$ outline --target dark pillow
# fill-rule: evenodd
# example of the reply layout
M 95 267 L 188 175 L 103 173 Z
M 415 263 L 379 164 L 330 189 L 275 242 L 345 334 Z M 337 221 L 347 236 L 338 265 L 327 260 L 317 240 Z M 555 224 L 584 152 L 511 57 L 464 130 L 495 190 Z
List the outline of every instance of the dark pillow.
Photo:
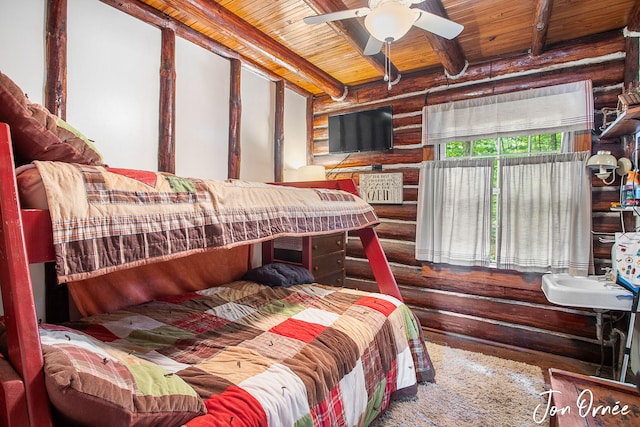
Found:
M 315 280 L 311 272 L 302 266 L 283 263 L 271 263 L 248 271 L 243 277 L 244 280 L 252 281 L 269 286 L 279 286 L 286 287 L 298 284 L 302 284 L 313 283 Z
M 23 91 L 7 76 L 0 72 L 0 122 L 7 123 L 10 127 L 15 159 L 17 165 L 29 163 L 34 160 L 57 161 L 96 165 L 103 165 L 102 158 L 89 141 L 78 132 L 59 118 L 52 114 L 45 108 L 37 104 L 30 103 Z

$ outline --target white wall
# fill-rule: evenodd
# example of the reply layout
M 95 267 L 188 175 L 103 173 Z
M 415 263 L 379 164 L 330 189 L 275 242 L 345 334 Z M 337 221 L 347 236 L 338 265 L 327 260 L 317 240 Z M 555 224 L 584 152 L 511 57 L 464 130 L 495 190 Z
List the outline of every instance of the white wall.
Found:
M 45 68 L 45 38 L 43 27 L 45 20 L 45 0 L 0 0 L 0 70 L 22 88 L 32 102 L 42 103 L 44 96 Z M 44 294 L 44 270 L 43 265 L 30 265 L 33 282 L 34 294 L 37 316 L 41 319 L 45 319 Z M 0 315 L 4 313 L 1 303 L 2 299 L 0 294 Z
M 160 30 L 118 11 L 98 0 L 68 0 L 68 29 L 67 121 L 94 141 L 110 166 L 157 170 L 159 76 L 161 41 Z M 227 175 L 228 151 L 229 65 L 228 61 L 178 38 L 176 42 L 176 172 L 180 175 L 207 178 L 224 179 Z M 45 69 L 45 34 L 46 0 L 0 0 L 0 70 L 14 80 L 29 96 L 32 102 L 42 103 L 44 99 Z M 261 76 L 243 68 L 241 80 L 242 101 L 241 134 L 241 179 L 259 181 L 273 181 L 274 85 Z M 288 89 L 285 94 L 285 165 L 301 166 L 306 158 L 306 99 Z M 43 266 L 32 266 L 37 315 L 44 319 Z
M 68 0 L 67 37 L 68 62 L 67 89 L 67 121 L 95 142 L 96 147 L 102 154 L 105 162 L 111 166 L 149 170 L 157 170 L 159 99 L 159 80 L 161 37 L 160 30 L 121 12 L 99 1 Z
M 43 103 L 45 75 L 45 34 L 43 30 L 45 20 L 46 0 L 0 0 L 0 70 L 20 86 L 32 102 Z
M 251 71 L 243 68 L 241 75 L 241 90 L 242 112 L 240 136 L 241 146 L 240 179 L 251 181 L 265 182 L 274 181 L 274 118 L 275 96 L 275 85 L 271 82 Z
M 274 143 L 275 85 L 249 70 L 243 70 L 241 83 L 242 97 L 241 158 L 241 169 L 240 178 L 245 180 L 265 182 L 274 180 Z M 285 89 L 285 95 L 283 159 L 286 178 L 287 170 L 294 170 L 306 165 L 307 155 L 307 137 L 306 114 L 307 102 L 306 98 L 289 89 Z
M 228 148 L 230 69 L 229 61 L 211 53 L 181 38 L 176 38 L 176 175 L 209 179 L 226 179 L 228 175 Z
M 285 131 L 284 150 L 284 169 L 285 181 L 291 170 L 293 171 L 305 165 L 307 161 L 307 126 L 306 117 L 307 99 L 297 93 L 287 89 L 285 92 L 285 108 L 284 127 Z

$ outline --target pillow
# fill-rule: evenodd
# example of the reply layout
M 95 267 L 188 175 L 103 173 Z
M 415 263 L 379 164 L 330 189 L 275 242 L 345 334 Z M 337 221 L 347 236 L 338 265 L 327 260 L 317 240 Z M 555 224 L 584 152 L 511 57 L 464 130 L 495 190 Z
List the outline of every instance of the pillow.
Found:
M 264 285 L 273 286 L 279 286 L 286 287 L 298 284 L 302 284 L 313 283 L 315 280 L 311 272 L 302 266 L 283 263 L 270 263 L 248 271 L 243 277 L 244 280 L 257 282 Z
M 16 179 L 20 201 L 20 207 L 27 209 L 37 209 L 48 210 L 48 203 L 44 186 L 42 179 L 34 164 L 30 164 L 16 168 Z
M 124 352 L 79 331 L 66 327 L 42 324 L 40 330 L 44 361 L 45 383 L 50 400 L 56 409 L 70 421 L 84 425 L 145 426 L 172 426 L 181 425 L 193 418 L 206 412 L 204 404 L 194 389 L 178 376 L 153 363 Z
M 71 145 L 86 161 L 82 163 L 91 164 L 102 165 L 102 159 L 95 146 L 86 136 L 62 119 L 52 114 L 42 105 L 29 103 L 26 107 L 35 119 L 53 133 L 60 138 L 63 143 Z
M 0 122 L 6 123 L 10 126 L 15 158 L 17 165 L 29 163 L 34 160 L 44 160 L 97 165 L 103 165 L 101 156 L 89 141 L 63 121 L 38 104 L 32 104 L 18 86 L 7 76 L 0 72 Z

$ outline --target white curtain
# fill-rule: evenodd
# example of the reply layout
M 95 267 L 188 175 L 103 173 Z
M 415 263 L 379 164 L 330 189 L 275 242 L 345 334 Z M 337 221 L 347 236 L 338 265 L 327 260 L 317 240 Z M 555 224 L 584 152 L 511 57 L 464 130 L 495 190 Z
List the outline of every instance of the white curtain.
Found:
M 589 274 L 591 242 L 591 183 L 586 163 L 590 152 L 580 152 L 521 158 L 508 158 L 501 160 L 499 219 L 501 224 L 498 233 L 497 262 L 498 268 L 509 269 L 526 272 L 568 272 L 573 275 L 585 275 Z
M 427 106 L 423 107 L 423 144 L 433 145 L 441 143 L 494 138 L 501 136 L 520 136 L 592 129 L 594 119 L 592 82 L 588 80 L 503 94 Z
M 570 131 L 568 132 L 563 132 L 561 136 L 561 152 L 564 153 L 575 152 L 576 136 L 576 131 Z
M 425 261 L 470 266 L 489 266 L 490 262 L 491 225 L 492 159 L 479 159 L 477 160 L 461 160 L 427 161 L 422 163 L 420 174 L 416 250 L 416 259 Z

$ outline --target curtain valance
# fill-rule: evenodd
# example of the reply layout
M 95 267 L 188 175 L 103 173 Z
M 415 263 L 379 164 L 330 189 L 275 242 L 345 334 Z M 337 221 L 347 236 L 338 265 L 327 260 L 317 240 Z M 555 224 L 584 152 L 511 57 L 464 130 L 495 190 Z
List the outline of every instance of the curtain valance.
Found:
M 441 143 L 511 136 L 520 136 L 592 129 L 594 117 L 592 84 L 590 80 L 582 81 L 503 94 L 427 106 L 423 107 L 423 144 L 432 145 Z

